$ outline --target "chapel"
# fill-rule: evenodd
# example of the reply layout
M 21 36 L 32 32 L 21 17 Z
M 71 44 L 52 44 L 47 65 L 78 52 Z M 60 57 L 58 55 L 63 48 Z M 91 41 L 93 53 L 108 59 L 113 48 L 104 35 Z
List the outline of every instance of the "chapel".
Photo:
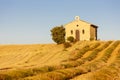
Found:
M 98 26 L 95 25 L 85 21 L 81 20 L 79 16 L 75 16 L 75 20 L 65 25 L 64 24 L 65 30 L 65 34 L 66 32 L 65 37 L 65 38 L 67 42 L 67 38 L 71 36 L 74 37 L 75 40 L 78 41 L 84 41 L 97 40 L 97 30 Z

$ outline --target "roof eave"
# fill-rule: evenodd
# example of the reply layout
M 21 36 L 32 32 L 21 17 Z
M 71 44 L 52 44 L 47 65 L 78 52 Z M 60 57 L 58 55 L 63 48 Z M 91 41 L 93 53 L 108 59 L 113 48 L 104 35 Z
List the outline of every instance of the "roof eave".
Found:
M 99 27 L 93 24 L 91 24 L 92 27 L 97 28 Z

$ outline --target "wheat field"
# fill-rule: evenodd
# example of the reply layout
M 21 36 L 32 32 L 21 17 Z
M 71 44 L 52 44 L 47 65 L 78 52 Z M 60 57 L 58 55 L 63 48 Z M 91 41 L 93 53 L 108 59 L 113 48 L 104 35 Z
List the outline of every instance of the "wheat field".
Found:
M 77 42 L 71 46 L 72 47 L 66 49 L 61 43 L 61 45 L 51 44 L 40 44 L 20 45 L 0 45 L 0 80 L 120 80 L 120 41 L 79 41 L 81 42 Z

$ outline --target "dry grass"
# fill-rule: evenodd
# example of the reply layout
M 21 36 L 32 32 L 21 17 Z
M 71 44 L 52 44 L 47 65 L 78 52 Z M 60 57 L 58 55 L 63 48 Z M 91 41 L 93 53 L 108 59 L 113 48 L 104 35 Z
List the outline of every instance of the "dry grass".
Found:
M 70 80 L 68 79 L 75 80 L 112 80 L 114 79 L 119 80 L 120 74 L 120 68 L 119 70 L 120 64 L 120 55 L 119 57 L 120 49 L 120 41 L 84 41 L 82 42 L 78 42 L 73 45 L 72 46 L 72 47 L 66 49 L 65 50 L 63 45 L 49 44 L 41 44 L 21 45 L 0 45 L 0 79 L 5 80 L 51 80 Z

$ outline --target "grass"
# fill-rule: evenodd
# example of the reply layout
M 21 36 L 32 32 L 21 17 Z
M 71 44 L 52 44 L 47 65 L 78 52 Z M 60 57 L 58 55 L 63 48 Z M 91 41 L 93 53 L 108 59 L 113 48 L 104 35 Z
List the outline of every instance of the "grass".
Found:
M 64 46 L 62 45 L 49 44 L 43 45 L 37 45 L 39 44 L 33 45 L 15 45 L 13 46 L 9 45 L 4 46 L 0 46 L 0 52 L 1 50 L 0 57 L 0 62 L 1 64 L 0 69 L 2 70 L 0 73 L 0 80 L 45 80 L 90 80 L 115 80 L 113 79 L 119 80 L 120 74 L 120 68 L 119 70 L 120 64 L 120 54 L 119 56 L 120 51 L 119 47 L 120 41 L 94 41 L 88 42 L 84 41 L 86 42 L 79 42 L 75 44 L 71 47 L 64 50 Z M 107 64 L 108 60 L 112 58 L 111 54 L 112 54 L 114 53 L 116 54 L 112 56 L 116 56 L 113 61 L 109 65 Z M 100 53 L 104 54 L 99 58 L 97 58 Z M 83 57 L 87 52 L 91 52 L 85 57 Z M 10 69 L 5 70 L 6 67 L 10 67 Z M 75 50 L 75 54 L 71 54 L 71 52 L 74 52 Z M 24 62 L 28 61 L 27 62 L 27 63 Z

